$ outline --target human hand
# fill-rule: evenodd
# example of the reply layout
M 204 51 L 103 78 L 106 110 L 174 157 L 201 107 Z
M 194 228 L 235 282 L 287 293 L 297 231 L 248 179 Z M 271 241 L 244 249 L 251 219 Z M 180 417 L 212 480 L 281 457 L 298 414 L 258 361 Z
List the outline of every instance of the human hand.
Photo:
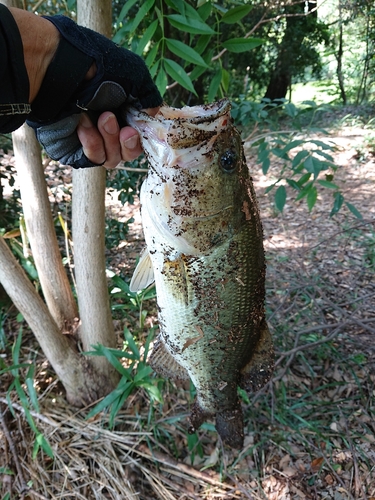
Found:
M 87 115 L 83 113 L 79 124 L 77 128 L 77 134 L 83 148 L 84 154 L 95 164 L 101 165 L 108 169 L 114 168 L 122 161 L 133 161 L 143 152 L 137 131 L 131 127 L 127 126 L 120 128 L 116 117 L 112 112 L 105 112 L 100 115 L 96 127 L 92 122 Z M 157 113 L 158 108 L 151 108 L 144 111 L 153 116 Z
M 121 160 L 130 161 L 142 152 L 136 131 L 126 125 L 126 111 L 130 106 L 141 110 L 150 108 L 150 113 L 155 113 L 163 101 L 153 81 L 144 62 L 140 57 L 118 46 L 98 33 L 79 26 L 69 19 L 62 16 L 48 18 L 59 30 L 62 38 L 53 60 L 48 69 L 38 94 L 32 105 L 32 110 L 28 123 L 35 129 L 37 137 L 51 158 L 76 168 L 82 168 L 103 165 L 108 168 L 114 168 Z M 87 76 L 94 66 L 93 75 Z M 69 71 L 65 70 L 69 64 Z

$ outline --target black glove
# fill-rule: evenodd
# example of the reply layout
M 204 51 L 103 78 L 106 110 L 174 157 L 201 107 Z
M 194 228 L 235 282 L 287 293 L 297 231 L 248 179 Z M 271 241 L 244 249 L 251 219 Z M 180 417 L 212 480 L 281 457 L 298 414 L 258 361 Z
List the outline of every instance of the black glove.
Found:
M 49 66 L 38 94 L 31 106 L 32 111 L 26 122 L 36 131 L 37 138 L 51 158 L 76 168 L 96 166 L 84 154 L 76 130 L 82 112 L 86 111 L 95 124 L 100 114 L 105 111 L 110 111 L 115 114 L 121 127 L 125 125 L 125 111 L 130 105 L 139 109 L 156 107 L 162 104 L 162 98 L 156 87 L 142 58 L 131 52 L 118 46 L 103 36 L 89 29 L 78 26 L 75 22 L 64 16 L 45 17 L 56 26 L 62 37 L 54 58 Z M 85 80 L 86 74 L 94 61 L 97 68 L 96 75 L 90 80 Z

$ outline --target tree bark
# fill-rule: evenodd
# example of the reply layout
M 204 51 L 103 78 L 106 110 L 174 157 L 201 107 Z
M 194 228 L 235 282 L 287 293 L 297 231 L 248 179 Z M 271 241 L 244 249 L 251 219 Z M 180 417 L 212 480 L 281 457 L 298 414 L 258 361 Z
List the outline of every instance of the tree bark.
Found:
M 99 343 L 109 347 L 116 347 L 116 339 L 111 314 L 105 268 L 105 196 L 106 170 L 100 166 L 95 168 L 77 170 L 73 170 L 73 196 L 72 215 L 74 250 L 75 274 L 81 324 L 79 333 L 84 350 L 90 350 L 91 346 Z M 109 36 L 111 32 L 111 0 L 80 0 L 77 5 L 78 15 L 78 23 Z M 93 357 L 92 362 L 98 372 L 108 377 L 108 390 L 115 386 L 118 380 L 118 374 L 109 362 L 103 357 Z
M 341 98 L 345 106 L 347 102 L 347 98 L 345 89 L 343 73 L 342 69 L 343 47 L 343 26 L 342 11 L 342 7 L 341 0 L 339 0 L 339 42 L 338 51 L 336 56 L 337 62 L 337 69 L 336 69 L 340 91 Z
M 72 335 L 63 335 L 50 314 L 46 305 L 37 293 L 34 287 L 6 244 L 4 239 L 0 236 L 0 281 L 14 304 L 21 313 L 30 327 L 56 373 L 65 387 L 68 401 L 75 406 L 83 406 L 91 403 L 106 393 L 106 382 L 95 376 L 88 361 L 77 352 Z
M 57 325 L 60 329 L 69 325 L 78 315 L 77 309 L 67 276 L 64 269 L 57 241 L 49 202 L 40 149 L 33 130 L 25 124 L 12 134 L 12 136 L 23 209 L 29 241 L 43 292 L 48 308 Z
M 291 14 L 291 17 L 286 17 L 286 29 L 282 40 L 278 48 L 278 54 L 276 60 L 264 98 L 272 100 L 285 98 L 292 82 L 293 70 L 294 61 L 298 54 L 307 31 L 303 29 L 305 22 L 304 10 L 305 8 L 305 2 L 298 2 L 293 4 L 285 9 L 287 14 Z M 293 14 L 299 14 L 300 16 L 293 17 Z

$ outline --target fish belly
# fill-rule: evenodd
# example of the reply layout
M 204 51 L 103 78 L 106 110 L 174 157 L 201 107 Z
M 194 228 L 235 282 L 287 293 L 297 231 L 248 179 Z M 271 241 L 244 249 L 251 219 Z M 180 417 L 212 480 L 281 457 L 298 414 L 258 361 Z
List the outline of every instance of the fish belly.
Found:
M 249 261 L 249 242 L 248 227 L 206 255 L 192 256 L 171 252 L 161 253 L 155 252 L 151 256 L 154 266 L 161 335 L 161 340 L 171 355 L 187 372 L 197 391 L 197 400 L 200 407 L 207 415 L 231 409 L 237 405 L 237 389 L 241 369 L 248 363 L 259 337 L 259 325 L 264 318 L 262 284 L 264 288 L 264 265 L 262 261 L 262 249 L 254 245 L 253 251 L 256 255 L 255 259 Z

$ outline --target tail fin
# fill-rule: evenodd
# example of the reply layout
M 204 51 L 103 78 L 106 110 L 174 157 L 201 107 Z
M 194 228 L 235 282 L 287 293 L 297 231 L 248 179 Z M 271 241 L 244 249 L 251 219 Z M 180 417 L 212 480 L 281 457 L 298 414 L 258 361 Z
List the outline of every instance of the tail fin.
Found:
M 239 402 L 237 408 L 233 410 L 226 410 L 222 412 L 216 414 L 216 428 L 224 444 L 228 445 L 233 448 L 239 449 L 243 447 L 244 435 L 244 430 L 243 417 L 241 407 Z

